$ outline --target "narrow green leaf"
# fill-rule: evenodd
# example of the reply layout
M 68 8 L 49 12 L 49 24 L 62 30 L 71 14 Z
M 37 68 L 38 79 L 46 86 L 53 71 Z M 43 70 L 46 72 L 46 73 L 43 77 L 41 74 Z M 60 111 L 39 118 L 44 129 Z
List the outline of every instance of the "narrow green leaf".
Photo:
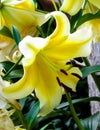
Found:
M 35 120 L 40 109 L 40 104 L 38 100 L 36 103 L 32 102 L 30 110 L 25 116 L 26 121 L 28 125 L 28 129 L 30 129 L 32 126 L 32 124 Z
M 70 32 L 72 33 L 76 30 L 74 30 L 77 22 L 78 20 L 82 15 L 83 10 L 81 9 L 76 15 L 72 16 L 70 21 L 71 27 L 71 28 Z
M 7 71 L 15 64 L 13 62 L 7 61 L 2 61 L 4 62 L 0 62 L 1 65 L 2 63 L 2 65 L 5 70 L 6 71 Z
M 79 26 L 87 21 L 94 19 L 100 19 L 100 10 L 94 14 L 90 13 L 84 14 L 78 21 L 76 25 L 76 28 L 80 27 Z
M 83 125 L 85 130 L 97 130 L 97 128 L 100 122 L 100 112 L 98 112 L 93 115 L 83 120 L 81 120 L 81 121 Z
M 5 71 L 9 71 L 9 69 L 13 66 L 14 66 L 15 63 L 8 61 L 2 61 L 4 62 L 0 62 L 1 65 L 2 63 L 2 65 L 5 70 Z M 22 69 L 22 65 L 18 65 L 14 68 L 17 69 Z
M 8 37 L 13 38 L 13 37 L 10 30 L 5 26 L 0 29 L 0 34 L 1 34 Z
M 17 64 L 9 61 L 4 61 L 4 62 L 1 62 L 2 65 L 4 69 L 4 73 L 7 74 L 6 76 L 3 77 L 5 80 L 10 80 L 10 79 L 21 78 L 23 75 L 24 72 L 23 72 L 23 68 L 22 65 L 16 65 Z M 11 70 L 12 67 L 15 66 L 15 68 Z M 11 70 L 10 73 L 8 73 L 10 69 Z M 15 65 L 16 65 L 16 66 Z M 8 74 L 7 73 L 8 73 Z
M 88 98 L 75 99 L 72 100 L 72 103 L 75 104 L 79 103 L 84 102 L 96 101 L 100 102 L 100 97 L 86 97 Z M 63 108 L 68 106 L 70 104 L 68 102 L 64 102 L 60 104 L 57 108 L 58 109 Z
M 17 28 L 14 26 L 12 26 L 13 36 L 13 37 L 15 41 L 17 46 L 18 46 L 19 42 L 21 41 L 21 37 L 19 32 Z
M 21 106 L 21 109 L 22 111 L 24 107 L 28 97 L 23 97 L 25 98 L 19 99 L 19 102 Z
M 6 76 L 5 80 L 8 80 L 18 78 L 22 78 L 23 74 L 23 70 L 21 69 L 16 69 L 12 71 Z
M 90 74 L 94 73 L 95 72 L 99 72 L 100 70 L 100 65 L 96 65 L 94 66 L 90 66 L 82 68 L 81 70 L 83 77 L 82 76 L 83 80 L 85 78 Z

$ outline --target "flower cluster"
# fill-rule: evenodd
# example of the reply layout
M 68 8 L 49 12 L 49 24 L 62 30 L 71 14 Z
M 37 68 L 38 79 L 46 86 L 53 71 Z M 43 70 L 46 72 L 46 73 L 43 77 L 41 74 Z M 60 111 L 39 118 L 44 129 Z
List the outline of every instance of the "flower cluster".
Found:
M 92 50 L 91 44 L 93 40 L 99 42 L 100 38 L 99 31 L 100 33 L 100 10 L 100 0 L 91 0 L 87 1 L 83 0 L 64 0 L 63 2 L 53 1 L 51 2 L 55 9 L 54 11 L 48 12 L 44 10 L 39 10 L 38 2 L 31 0 L 0 0 L 0 28 L 1 26 L 0 35 L 0 60 L 1 64 L 0 91 L 0 101 L 3 104 L 1 109 L 5 109 L 7 104 L 11 104 L 20 110 L 20 104 L 18 100 L 32 95 L 38 99 L 40 103 L 40 110 L 38 115 L 42 116 L 46 115 L 59 105 L 62 99 L 62 95 L 66 92 L 63 91 L 76 91 L 76 87 L 78 82 L 82 79 L 82 73 L 80 69 L 81 64 L 76 62 L 76 58 L 85 57 L 89 56 Z M 41 28 L 45 25 L 49 26 L 44 30 Z M 15 81 L 13 76 L 13 74 L 18 76 Z M 16 130 L 20 130 L 19 126 Z M 6 65 L 11 65 L 10 68 Z M 14 127 L 12 124 L 12 130 Z M 52 28 L 50 27 L 52 23 Z M 15 73 L 13 72 L 15 68 Z

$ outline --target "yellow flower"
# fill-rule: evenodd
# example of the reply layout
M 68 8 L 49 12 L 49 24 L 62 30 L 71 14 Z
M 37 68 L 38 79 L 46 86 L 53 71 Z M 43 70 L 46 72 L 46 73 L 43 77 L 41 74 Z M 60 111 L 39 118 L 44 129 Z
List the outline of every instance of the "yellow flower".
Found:
M 29 30 L 34 27 L 34 28 L 36 32 L 36 26 L 39 25 L 43 24 L 44 22 L 44 14 L 40 13 L 35 11 L 35 6 L 33 1 L 31 0 L 19 0 L 21 1 L 16 0 L 12 0 L 8 1 L 10 0 L 6 1 L 8 0 L 3 0 L 2 2 L 1 0 L 0 7 L 0 24 L 1 28 L 3 26 L 7 26 L 10 30 L 12 27 L 12 25 L 15 25 L 21 33 L 27 29 Z M 34 34 L 34 29 L 33 32 Z
M 71 15 L 72 16 L 76 14 L 82 7 L 85 1 L 86 0 L 64 0 L 60 9 L 61 10 Z M 100 9 L 100 0 L 89 0 L 90 4 L 91 3 L 95 6 Z
M 38 13 L 40 12 L 35 11 L 35 3 L 34 5 L 33 0 L 19 0 L 21 1 L 17 0 L 1 0 L 0 7 L 0 28 L 2 28 L 4 26 L 8 27 L 12 32 L 12 25 L 16 26 L 18 29 L 21 35 L 21 37 L 23 37 L 27 35 L 28 34 L 32 36 L 34 36 L 38 33 L 37 32 L 36 26 L 39 25 L 39 26 L 41 25 L 45 22 L 44 19 L 45 19 L 45 15 L 42 13 Z M 5 60 L 7 55 L 8 55 L 13 45 L 14 41 L 12 41 L 12 39 L 5 36 L 0 35 L 0 61 L 3 60 Z
M 24 70 L 24 74 L 22 78 L 17 82 L 7 87 L 4 87 L 2 91 L 6 95 L 4 96 L 15 98 L 17 99 L 22 98 L 30 94 L 34 89 L 40 102 L 40 109 L 41 107 L 40 115 L 44 115 L 48 113 L 60 103 L 62 95 L 62 86 L 67 89 L 68 88 L 72 89 L 74 92 L 76 89 L 76 85 L 82 75 L 80 71 L 77 67 L 72 67 L 70 63 L 69 65 L 69 60 L 76 57 L 87 56 L 89 55 L 91 51 L 91 47 L 90 46 L 92 34 L 91 32 L 91 28 L 83 28 L 72 34 L 70 34 L 70 24 L 68 19 L 65 14 L 59 11 L 56 11 L 46 15 L 46 19 L 51 18 L 49 17 L 54 16 L 56 20 L 56 28 L 52 34 L 46 38 L 35 37 L 27 36 L 19 43 L 19 48 L 20 52 L 24 55 L 22 62 Z M 68 62 L 67 64 L 65 63 Z

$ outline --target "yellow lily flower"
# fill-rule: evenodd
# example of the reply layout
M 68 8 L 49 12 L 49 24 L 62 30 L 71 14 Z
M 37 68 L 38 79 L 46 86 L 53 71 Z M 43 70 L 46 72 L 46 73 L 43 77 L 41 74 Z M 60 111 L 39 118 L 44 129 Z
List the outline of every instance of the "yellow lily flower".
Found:
M 72 16 L 76 14 L 77 12 L 78 14 L 78 12 L 82 7 L 85 1 L 86 0 L 64 0 L 61 7 L 60 6 L 60 10 L 65 12 L 71 15 Z M 100 0 L 89 0 L 89 2 L 93 4 L 95 6 L 100 9 Z
M 3 0 L 2 2 L 1 0 L 0 7 L 1 5 L 0 12 L 0 24 L 1 22 L 0 26 L 2 27 L 3 26 L 7 26 L 10 30 L 12 27 L 12 25 L 14 25 L 19 29 L 20 33 L 21 33 L 26 30 L 26 28 L 29 30 L 34 27 L 34 28 L 36 32 L 36 26 L 39 25 L 43 24 L 44 22 L 44 14 L 40 13 L 35 11 L 35 6 L 33 1 L 31 0 L 22 0 L 20 1 L 16 0 L 12 0 L 8 1 L 10 0 L 6 1 L 8 0 Z M 33 31 L 34 33 L 34 30 Z
M 46 19 L 48 19 L 52 16 L 54 16 L 56 21 L 56 28 L 52 34 L 46 38 L 35 37 L 27 36 L 19 43 L 19 48 L 20 52 L 25 56 L 22 60 L 22 64 L 24 69 L 24 74 L 22 78 L 17 82 L 9 86 L 3 88 L 2 90 L 5 95 L 6 96 L 12 98 L 10 97 L 17 99 L 22 98 L 30 94 L 34 89 L 40 102 L 40 106 L 41 110 L 39 114 L 44 115 L 48 113 L 60 103 L 62 95 L 62 87 L 71 89 L 74 91 L 76 90 L 76 86 L 82 75 L 80 71 L 77 67 L 72 67 L 70 63 L 69 65 L 69 60 L 76 57 L 87 56 L 89 55 L 91 51 L 91 46 L 90 48 L 92 35 L 91 30 L 91 28 L 84 28 L 79 30 L 72 34 L 70 34 L 70 24 L 68 19 L 65 14 L 59 11 L 56 11 L 46 15 Z
M 0 5 L 0 28 L 2 28 L 4 26 L 8 27 L 12 32 L 12 25 L 15 25 L 18 29 L 21 35 L 21 37 L 23 37 L 29 34 L 29 35 L 34 36 L 38 33 L 37 32 L 36 26 L 39 25 L 39 26 L 43 24 L 45 21 L 44 22 L 45 17 L 46 16 L 42 13 L 35 11 L 35 5 L 33 1 L 34 0 L 19 0 L 21 1 L 17 0 L 1 0 Z M 13 40 L 5 36 L 2 36 L 1 34 L 0 39 L 0 61 L 3 60 L 5 60 L 7 55 L 8 55 L 13 45 L 14 41 L 11 41 Z

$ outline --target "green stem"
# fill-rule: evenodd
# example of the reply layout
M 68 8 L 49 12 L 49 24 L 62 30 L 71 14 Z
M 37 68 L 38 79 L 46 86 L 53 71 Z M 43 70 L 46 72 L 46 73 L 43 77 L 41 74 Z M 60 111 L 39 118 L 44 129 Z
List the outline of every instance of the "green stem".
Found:
M 93 73 L 91 75 L 99 91 L 100 91 L 100 81 L 96 75 L 97 74 Z M 86 65 L 87 66 L 91 66 L 91 64 L 90 64 L 88 59 L 85 57 L 84 56 L 83 60 Z
M 5 79 L 13 69 L 17 66 L 24 56 L 22 55 L 20 58 L 9 70 L 3 77 L 3 79 Z
M 17 109 L 17 113 L 19 117 L 21 124 L 22 122 L 23 127 L 27 129 L 27 125 L 25 121 L 23 116 L 22 111 L 18 110 Z
M 57 11 L 57 9 L 58 11 L 57 6 L 54 0 L 51 0 L 55 10 Z
M 85 7 L 87 3 L 87 0 L 85 0 L 83 7 L 76 15 L 72 17 L 77 17 L 75 18 L 76 20 L 74 23 L 71 29 L 71 33 L 73 33 L 74 31 L 77 30 L 78 27 L 79 27 L 79 21 L 80 21 L 80 19 L 82 18 L 83 14 L 84 13 Z M 76 18 L 77 18 L 77 19 Z
M 15 105 L 11 104 L 12 108 L 14 108 L 15 109 L 20 121 L 21 125 L 23 125 L 24 128 L 27 129 L 27 125 L 24 119 L 24 117 L 22 113 L 22 111 L 17 108 L 16 107 Z
M 80 130 L 84 130 L 84 129 L 81 123 L 79 118 L 78 117 L 76 113 L 73 105 L 72 102 L 70 95 L 71 94 L 66 92 L 66 94 L 69 104 L 70 108 L 73 118 L 75 121 L 79 129 Z
M 58 0 L 59 7 L 61 7 L 62 3 L 61 0 Z
M 48 37 L 49 35 L 51 30 L 51 26 L 54 20 L 53 16 L 50 20 L 48 27 L 47 34 Z
M 44 37 L 45 39 L 45 35 L 41 26 L 38 26 L 36 27 L 37 29 L 40 33 L 43 39 Z

